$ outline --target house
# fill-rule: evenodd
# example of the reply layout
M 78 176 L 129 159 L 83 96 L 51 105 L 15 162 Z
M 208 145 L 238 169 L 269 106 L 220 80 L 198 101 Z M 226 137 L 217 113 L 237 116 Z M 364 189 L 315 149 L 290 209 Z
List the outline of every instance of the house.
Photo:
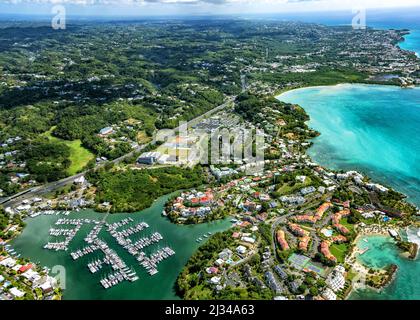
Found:
M 230 249 L 226 248 L 218 254 L 219 259 L 226 260 L 230 259 L 233 253 Z
M 32 269 L 33 265 L 31 264 L 26 264 L 28 265 L 21 266 L 18 270 L 19 273 L 23 273 L 29 270 L 30 269 Z
M 210 267 L 206 269 L 206 272 L 209 274 L 217 274 L 218 272 L 218 268 L 216 267 Z
M 29 174 L 27 173 L 17 173 L 16 175 L 19 179 L 23 179 L 29 176 Z
M 50 281 L 46 281 L 40 285 L 39 288 L 41 288 L 41 290 L 42 290 L 44 294 L 52 291 L 53 289 L 53 287 Z
M 344 289 L 345 283 L 345 279 L 344 275 L 345 271 L 344 267 L 340 266 L 336 266 L 333 270 L 328 276 L 326 280 L 326 284 L 335 292 L 339 291 L 343 289 Z
M 306 176 L 302 175 L 298 175 L 297 177 L 296 175 L 296 180 L 302 183 L 304 183 L 306 179 Z
M 74 183 L 78 185 L 82 185 L 85 184 L 86 180 L 84 176 L 81 176 L 74 180 Z
M 329 288 L 327 288 L 323 291 L 322 296 L 323 298 L 327 300 L 336 300 L 337 298 L 336 294 Z
M 0 260 L 0 265 L 5 266 L 11 268 L 15 266 L 16 264 L 16 260 L 12 259 L 14 258 L 9 257 L 5 259 L 1 261 Z
M 215 265 L 219 266 L 219 267 L 223 265 L 225 262 L 224 260 L 219 258 L 219 260 L 218 258 L 215 262 Z
M 12 296 L 16 298 L 20 298 L 24 296 L 25 294 L 26 293 L 14 287 L 12 287 L 9 291 Z
M 99 133 L 99 135 L 104 136 L 110 135 L 110 134 L 114 133 L 114 129 L 111 127 L 106 127 L 102 129 L 101 129 Z
M 247 248 L 241 245 L 236 248 L 237 253 L 241 254 L 245 254 L 247 250 Z
M 316 191 L 316 188 L 312 186 L 307 187 L 303 188 L 300 191 L 301 194 L 305 196 L 306 195 L 310 194 Z
M 30 281 L 33 282 L 39 281 L 41 278 L 41 276 L 35 271 L 31 269 L 28 270 L 21 275 Z
M 241 238 L 241 241 L 253 244 L 254 242 L 255 244 L 255 239 L 250 237 L 244 236 Z

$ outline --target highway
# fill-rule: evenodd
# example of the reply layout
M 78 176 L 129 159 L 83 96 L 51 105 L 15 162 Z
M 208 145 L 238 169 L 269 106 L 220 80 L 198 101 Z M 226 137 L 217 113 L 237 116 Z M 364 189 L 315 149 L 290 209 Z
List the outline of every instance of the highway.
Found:
M 6 198 L 0 199 L 0 205 L 3 205 L 5 207 L 12 207 L 17 205 L 21 203 L 22 201 L 47 194 L 59 189 L 69 184 L 74 183 L 75 180 L 85 175 L 88 171 L 84 171 L 77 174 L 57 181 L 38 186 L 28 189 Z M 203 119 L 227 107 L 236 97 L 230 97 L 224 103 L 193 119 L 188 122 L 188 127 L 193 126 L 198 123 Z M 96 169 L 104 166 L 107 164 L 112 163 L 117 164 L 128 158 L 141 151 L 152 143 L 153 141 L 146 144 L 140 146 L 135 149 L 129 153 L 122 156 L 113 160 L 104 162 L 96 165 Z M 180 127 L 172 129 L 174 132 L 178 131 Z

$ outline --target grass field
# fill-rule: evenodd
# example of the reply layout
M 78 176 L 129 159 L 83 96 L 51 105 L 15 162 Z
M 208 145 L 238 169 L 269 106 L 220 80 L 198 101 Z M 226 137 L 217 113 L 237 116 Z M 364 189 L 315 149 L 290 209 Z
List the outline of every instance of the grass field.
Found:
M 338 262 L 341 263 L 345 262 L 344 261 L 344 259 L 349 249 L 349 248 L 348 244 L 343 243 L 341 244 L 334 244 L 330 246 L 330 252 L 336 257 Z
M 94 154 L 82 146 L 81 140 L 66 141 L 53 136 L 51 134 L 54 129 L 53 126 L 50 130 L 44 133 L 45 136 L 52 141 L 60 142 L 66 145 L 70 148 L 70 155 L 69 159 L 71 162 L 71 164 L 67 171 L 69 175 L 74 175 L 86 166 L 90 160 L 94 159 Z
M 280 187 L 277 191 L 280 195 L 285 195 L 290 194 L 294 192 L 310 185 L 311 185 L 312 182 L 310 178 L 308 177 L 307 177 L 304 183 L 297 183 L 293 186 L 288 185 L 290 184 L 285 184 Z

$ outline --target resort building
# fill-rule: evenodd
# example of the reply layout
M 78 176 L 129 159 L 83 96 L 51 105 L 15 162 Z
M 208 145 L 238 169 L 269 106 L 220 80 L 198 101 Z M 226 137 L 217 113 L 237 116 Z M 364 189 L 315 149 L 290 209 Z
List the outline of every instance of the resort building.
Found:
M 333 270 L 328 276 L 326 280 L 326 284 L 335 292 L 339 291 L 343 289 L 344 289 L 345 283 L 345 278 L 344 273 L 345 275 L 345 270 L 343 266 L 336 266 Z
M 285 236 L 285 232 L 282 230 L 278 230 L 277 233 L 277 240 L 279 244 L 281 249 L 284 250 L 288 250 L 290 249 L 289 245 L 286 240 Z

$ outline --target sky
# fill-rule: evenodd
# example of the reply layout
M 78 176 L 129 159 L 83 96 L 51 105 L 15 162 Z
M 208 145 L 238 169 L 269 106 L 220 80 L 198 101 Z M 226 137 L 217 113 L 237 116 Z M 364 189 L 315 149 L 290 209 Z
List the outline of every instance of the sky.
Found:
M 92 15 L 101 16 L 105 15 L 126 16 L 165 15 L 177 15 L 242 14 L 275 13 L 324 11 L 349 11 L 360 8 L 381 8 L 385 9 L 407 7 L 420 7 L 420 0 L 0 0 L 0 14 L 51 14 L 52 8 L 57 5 L 63 5 L 68 15 Z

